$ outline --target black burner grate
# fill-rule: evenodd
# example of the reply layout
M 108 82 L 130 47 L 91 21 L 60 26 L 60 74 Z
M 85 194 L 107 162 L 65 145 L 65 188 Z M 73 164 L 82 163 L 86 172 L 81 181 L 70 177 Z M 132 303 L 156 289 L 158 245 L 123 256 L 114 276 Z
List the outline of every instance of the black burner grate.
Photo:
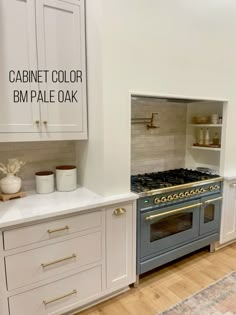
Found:
M 210 179 L 220 177 L 217 175 L 215 175 L 198 171 L 186 169 L 176 169 L 167 171 L 150 173 L 142 174 L 131 176 L 131 190 L 138 193 L 153 190 L 159 189 L 167 187 L 175 186 L 198 181 Z

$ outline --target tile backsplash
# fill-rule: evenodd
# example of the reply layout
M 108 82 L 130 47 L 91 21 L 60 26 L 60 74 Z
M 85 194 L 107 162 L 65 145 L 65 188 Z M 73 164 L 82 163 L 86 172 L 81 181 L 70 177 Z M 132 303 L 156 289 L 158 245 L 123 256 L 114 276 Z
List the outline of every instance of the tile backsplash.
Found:
M 26 190 L 28 185 L 33 185 L 35 172 L 47 170 L 55 171 L 55 166 L 62 164 L 75 164 L 76 158 L 75 149 L 75 145 L 74 141 L 50 141 L 48 142 L 34 142 L 0 143 L 0 162 L 6 163 L 9 158 L 17 158 L 26 162 L 26 163 L 22 168 L 18 175 L 22 178 L 23 182 L 23 186 Z M 0 178 L 4 176 L 1 172 L 0 174 Z
M 168 170 L 169 169 L 184 167 L 185 163 L 186 128 L 187 116 L 187 104 L 172 103 L 152 98 L 138 97 L 132 99 L 132 110 L 131 112 L 132 118 L 150 118 L 153 112 L 159 114 L 154 116 L 154 123 L 158 128 L 148 130 L 145 124 L 132 124 L 131 131 L 131 173 L 134 175 L 140 173 Z

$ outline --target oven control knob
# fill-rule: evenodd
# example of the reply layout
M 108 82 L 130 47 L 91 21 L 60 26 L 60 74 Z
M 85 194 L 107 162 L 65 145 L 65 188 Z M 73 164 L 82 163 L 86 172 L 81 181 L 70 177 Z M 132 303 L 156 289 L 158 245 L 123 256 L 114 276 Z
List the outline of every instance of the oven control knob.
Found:
M 162 202 L 161 201 L 159 198 L 155 198 L 154 200 L 154 204 L 158 204 Z
M 195 193 L 198 194 L 202 193 L 201 192 L 200 189 L 195 189 Z
M 191 190 L 190 193 L 191 197 L 192 196 L 196 194 L 194 190 Z
M 206 189 L 202 187 L 200 190 L 200 193 L 203 193 L 207 191 Z
M 215 186 L 211 186 L 209 187 L 210 191 L 214 191 L 215 190 Z
M 190 195 L 189 191 L 187 191 L 184 193 L 185 197 L 191 196 Z
M 214 186 L 216 190 L 221 188 L 219 187 L 221 186 L 216 185 Z
M 172 195 L 169 195 L 167 198 L 168 201 L 172 201 L 173 199 Z
M 161 203 L 162 201 L 163 203 L 167 201 L 167 198 L 166 197 L 162 197 L 161 199 Z
M 179 198 L 184 198 L 184 193 L 179 193 Z
M 174 200 L 178 200 L 179 198 L 178 194 L 174 194 L 173 197 Z

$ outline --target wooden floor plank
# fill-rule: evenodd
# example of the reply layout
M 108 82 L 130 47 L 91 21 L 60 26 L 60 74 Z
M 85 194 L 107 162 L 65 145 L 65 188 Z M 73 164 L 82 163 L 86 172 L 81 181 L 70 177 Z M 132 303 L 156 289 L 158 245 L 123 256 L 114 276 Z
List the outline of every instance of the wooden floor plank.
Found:
M 140 278 L 140 284 L 138 288 L 133 288 L 127 292 L 82 312 L 77 314 L 82 315 L 154 315 L 168 308 L 189 296 L 208 286 L 215 281 L 223 277 L 232 271 L 236 269 L 236 242 L 213 253 L 211 253 L 206 249 L 201 250 L 194 254 L 187 256 L 172 263 L 157 269 Z

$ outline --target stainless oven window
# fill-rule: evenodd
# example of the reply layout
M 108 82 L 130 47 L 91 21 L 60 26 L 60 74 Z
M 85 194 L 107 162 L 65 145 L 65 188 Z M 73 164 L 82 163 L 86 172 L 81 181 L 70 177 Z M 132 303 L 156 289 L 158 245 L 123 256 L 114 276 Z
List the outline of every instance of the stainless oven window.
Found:
M 214 204 L 210 204 L 204 207 L 204 223 L 208 223 L 209 222 L 214 221 L 215 215 L 215 206 Z
M 184 212 L 186 213 L 181 213 L 165 217 L 157 221 L 150 224 L 150 242 L 153 242 L 170 236 L 191 229 L 193 226 L 193 213 L 191 212 Z

